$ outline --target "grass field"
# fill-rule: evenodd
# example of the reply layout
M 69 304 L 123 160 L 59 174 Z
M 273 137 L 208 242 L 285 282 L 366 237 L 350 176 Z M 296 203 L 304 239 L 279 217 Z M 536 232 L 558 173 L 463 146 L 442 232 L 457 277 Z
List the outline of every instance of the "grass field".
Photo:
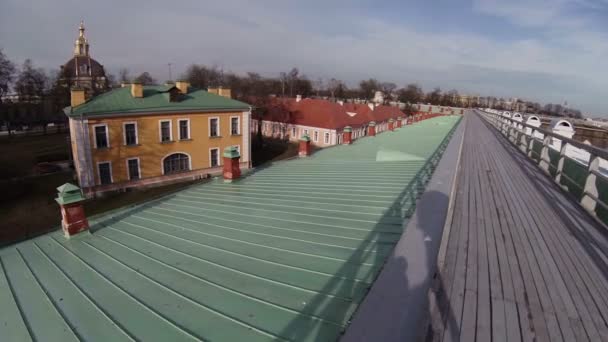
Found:
M 35 166 L 38 162 L 50 161 L 69 160 L 69 147 L 67 139 L 68 134 L 50 134 L 48 135 L 24 136 L 15 136 L 11 138 L 3 137 L 0 140 L 0 179 L 7 179 L 26 176 L 33 173 Z

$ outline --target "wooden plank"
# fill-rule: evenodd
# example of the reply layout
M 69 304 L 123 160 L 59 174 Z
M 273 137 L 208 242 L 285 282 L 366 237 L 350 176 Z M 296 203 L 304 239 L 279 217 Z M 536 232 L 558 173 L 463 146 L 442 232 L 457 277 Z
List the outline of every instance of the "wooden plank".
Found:
M 470 174 L 463 172 L 464 178 L 462 184 L 463 191 L 460 195 L 457 200 L 462 201 L 461 206 L 461 210 L 462 214 L 456 224 L 459 224 L 458 245 L 458 251 L 455 259 L 456 263 L 453 270 L 453 277 L 451 281 L 451 287 L 448 293 L 448 306 L 444 313 L 445 323 L 445 329 L 443 339 L 445 341 L 458 341 L 460 338 L 460 334 L 464 295 L 466 276 L 466 268 L 468 229 L 468 209 L 465 204 L 468 203 Z M 465 169 L 469 167 L 465 164 L 469 162 L 470 156 L 469 151 L 463 151 L 463 157 L 462 162 Z M 465 145 L 470 138 L 469 136 L 465 136 Z
M 560 309 L 557 305 L 556 310 L 561 313 L 564 310 L 563 305 L 567 308 L 569 317 L 576 317 L 580 314 L 588 318 L 587 309 L 582 301 L 574 284 L 578 282 L 578 277 L 571 278 L 571 274 L 567 272 L 568 281 L 564 281 L 562 273 L 570 270 L 563 270 L 569 263 L 568 259 L 561 259 L 562 248 L 554 248 L 552 238 L 562 234 L 542 234 L 539 229 L 532 230 L 532 232 L 539 241 L 544 241 L 551 252 L 550 253 L 545 249 L 544 253 L 552 271 L 557 278 L 556 281 L 560 287 L 560 299 L 565 301 Z M 549 220 L 545 215 L 552 210 L 548 208 L 538 208 L 544 204 L 544 199 L 532 200 L 530 191 L 534 188 L 532 184 L 524 184 L 530 179 L 522 174 L 519 178 L 521 182 L 510 182 L 510 190 L 522 195 L 522 202 L 525 202 L 528 210 L 521 211 L 528 221 L 534 221 L 536 225 L 544 231 L 553 229 L 548 224 Z M 591 335 L 600 339 L 594 326 L 588 324 L 587 328 L 594 335 Z M 518 168 L 511 165 L 510 174 L 517 174 Z M 579 334 L 576 340 L 587 340 L 586 335 L 584 338 Z M 554 258 L 559 259 L 559 266 L 555 263 Z M 538 215 L 531 215 L 530 211 L 534 212 Z M 557 226 L 562 225 L 556 222 Z M 575 306 L 577 310 L 574 310 Z
M 523 213 L 531 220 L 535 221 L 543 230 L 564 229 L 564 232 L 556 232 L 556 234 L 541 234 L 540 231 L 534 230 L 536 238 L 540 240 L 544 239 L 551 253 L 549 255 L 545 249 L 545 254 L 554 273 L 558 275 L 562 286 L 560 298 L 565 300 L 565 306 L 569 309 L 569 316 L 576 316 L 579 314 L 583 317 L 589 317 L 587 310 L 588 306 L 592 311 L 596 308 L 587 301 L 589 296 L 584 293 L 587 291 L 580 291 L 587 300 L 585 304 L 581 299 L 578 290 L 580 288 L 581 282 L 577 273 L 578 269 L 571 266 L 569 258 L 563 256 L 563 248 L 558 247 L 554 247 L 554 239 L 568 239 L 571 234 L 568 234 L 562 222 L 556 220 L 559 213 L 555 212 L 545 197 L 540 196 L 540 194 L 531 183 L 534 178 L 526 174 L 522 174 L 519 178 L 522 182 L 514 182 L 512 190 L 519 194 L 523 194 L 524 198 L 529 205 Z M 592 340 L 598 340 L 597 329 L 588 321 L 583 321 L 588 333 L 592 335 Z M 511 169 L 511 173 L 518 171 L 521 173 L 524 168 L 519 164 L 515 165 L 516 164 L 508 165 Z M 587 336 L 584 336 L 575 330 L 577 340 L 585 340 Z M 565 271 L 568 281 L 564 282 L 561 274 Z M 520 156 L 515 151 L 511 151 L 514 156 Z M 592 315 L 597 320 L 602 315 Z M 536 212 L 536 215 L 531 216 L 530 211 Z M 580 323 L 579 319 L 573 320 L 569 321 Z M 530 169 L 534 172 L 539 173 L 537 169 Z M 576 306 L 578 312 L 571 310 Z M 528 163 L 524 160 L 523 165 Z M 557 266 L 554 258 L 558 261 Z M 568 251 L 569 247 L 564 250 Z M 565 288 L 568 288 L 567 293 Z
M 500 299 L 492 298 L 492 341 L 497 342 L 507 341 L 507 331 L 505 309 L 505 301 Z

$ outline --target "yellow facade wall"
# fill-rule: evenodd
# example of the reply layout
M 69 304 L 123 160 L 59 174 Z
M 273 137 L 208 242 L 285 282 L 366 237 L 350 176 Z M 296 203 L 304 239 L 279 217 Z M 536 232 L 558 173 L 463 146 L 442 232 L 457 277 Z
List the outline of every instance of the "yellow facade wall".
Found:
M 89 136 L 93 162 L 95 184 L 100 184 L 97 166 L 99 162 L 111 162 L 113 183 L 128 182 L 127 158 L 139 158 L 140 168 L 140 178 L 144 179 L 163 175 L 163 158 L 173 153 L 181 152 L 190 155 L 192 170 L 210 168 L 210 148 L 219 148 L 219 160 L 221 166 L 223 162 L 222 157 L 223 149 L 229 146 L 238 145 L 241 149 L 245 148 L 243 142 L 243 134 L 247 134 L 243 129 L 243 117 L 242 112 L 234 112 L 230 113 L 221 113 L 171 114 L 136 116 L 124 116 L 113 118 L 88 119 Z M 94 127 L 100 124 L 106 124 L 109 132 L 109 148 L 99 149 L 95 147 Z M 138 145 L 134 146 L 126 146 L 124 140 L 124 132 L 123 123 L 137 122 Z M 160 143 L 160 124 L 161 120 L 171 120 L 172 142 Z M 178 119 L 190 119 L 190 139 L 183 141 L 179 140 Z M 209 137 L 209 119 L 215 117 L 220 119 L 220 137 Z M 239 124 L 239 135 L 231 135 L 231 117 L 240 117 Z

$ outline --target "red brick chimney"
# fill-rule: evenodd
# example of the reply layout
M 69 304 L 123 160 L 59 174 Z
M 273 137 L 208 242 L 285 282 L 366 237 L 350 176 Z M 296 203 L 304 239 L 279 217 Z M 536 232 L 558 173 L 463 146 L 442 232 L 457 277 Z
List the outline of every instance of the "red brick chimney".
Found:
M 352 144 L 352 127 L 348 126 L 346 126 L 343 130 L 343 144 L 350 145 L 348 144 Z
M 299 143 L 299 154 L 298 152 L 299 157 L 306 157 L 310 155 L 310 149 L 311 151 L 310 144 L 310 138 L 309 136 L 305 134 L 300 138 Z
M 240 154 L 238 150 L 235 146 L 231 146 L 224 149 L 223 158 L 223 176 L 225 182 L 232 182 L 232 180 L 240 178 L 241 174 L 240 166 L 239 162 L 240 158 Z
M 70 183 L 67 183 L 57 188 L 58 194 L 57 198 L 55 200 L 60 205 L 62 218 L 62 228 L 67 239 L 81 232 L 88 230 L 89 226 L 88 221 L 85 215 L 84 208 L 82 203 L 85 199 L 82 195 L 80 188 Z
M 368 135 L 370 136 L 374 136 L 376 135 L 376 131 L 375 127 L 376 125 L 375 121 L 371 121 L 369 124 L 368 129 Z

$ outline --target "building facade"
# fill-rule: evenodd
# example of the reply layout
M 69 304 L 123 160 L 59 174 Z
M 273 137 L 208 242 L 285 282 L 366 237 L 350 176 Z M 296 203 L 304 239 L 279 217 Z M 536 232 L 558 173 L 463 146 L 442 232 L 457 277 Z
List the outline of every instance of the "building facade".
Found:
M 267 115 L 260 121 L 252 119 L 252 133 L 260 132 L 262 135 L 296 142 L 304 135 L 309 135 L 312 144 L 318 147 L 327 147 L 342 143 L 344 130 L 347 126 L 352 130 L 351 136 L 353 140 L 368 135 L 370 124 L 375 125 L 374 131 L 378 133 L 388 130 L 388 123 L 390 119 L 396 120 L 401 119 L 403 124 L 406 118 L 404 113 L 397 107 L 367 103 L 345 103 L 341 101 L 335 102 L 329 100 L 304 98 L 298 97 L 294 99 L 276 99 L 271 103 Z
M 88 97 L 106 91 L 109 86 L 107 80 L 104 67 L 97 61 L 91 57 L 89 41 L 85 36 L 85 30 L 84 23 L 81 22 L 79 28 L 79 35 L 74 44 L 73 57 L 62 66 L 60 70 L 60 81 L 66 87 L 77 87 L 85 90 Z
M 85 193 L 91 195 L 102 192 L 205 177 L 210 174 L 220 173 L 223 163 L 222 153 L 226 147 L 235 146 L 239 151 L 241 168 L 250 168 L 250 141 L 249 136 L 251 107 L 245 103 L 198 89 L 190 89 L 188 82 L 177 82 L 175 86 L 144 86 L 135 83 L 106 93 L 85 101 L 84 89 L 72 89 L 72 105 L 66 112 L 69 119 L 74 164 L 79 184 Z

